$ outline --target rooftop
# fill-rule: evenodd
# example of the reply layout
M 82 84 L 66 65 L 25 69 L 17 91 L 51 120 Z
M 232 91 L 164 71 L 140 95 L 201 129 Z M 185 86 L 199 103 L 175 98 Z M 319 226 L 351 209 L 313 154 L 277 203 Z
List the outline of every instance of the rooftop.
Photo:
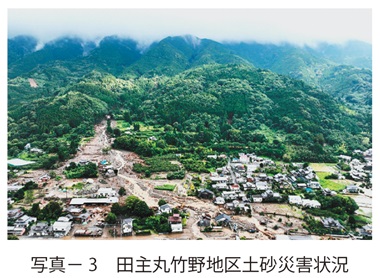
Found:
M 19 167 L 28 165 L 36 163 L 33 161 L 28 161 L 21 159 L 16 158 L 14 159 L 8 160 L 8 164 L 15 167 Z

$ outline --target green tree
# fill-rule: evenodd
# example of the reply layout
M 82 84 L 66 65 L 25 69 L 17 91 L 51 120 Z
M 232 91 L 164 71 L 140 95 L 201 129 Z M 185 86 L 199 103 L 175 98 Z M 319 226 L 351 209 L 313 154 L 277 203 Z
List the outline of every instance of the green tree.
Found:
M 56 178 L 56 176 L 57 176 L 55 171 L 51 171 L 50 170 L 49 175 L 52 179 Z
M 58 202 L 54 201 L 50 201 L 42 210 L 41 212 L 42 216 L 42 220 L 45 220 L 49 222 L 57 220 L 61 215 L 63 210 L 62 209 L 61 205 Z
M 136 205 L 134 212 L 134 215 L 141 217 L 147 217 L 153 215 L 153 213 L 151 209 L 150 209 L 146 203 L 146 202 L 140 200 Z
M 133 213 L 135 209 L 136 205 L 140 200 L 138 197 L 131 195 L 132 196 L 128 196 L 125 201 L 125 205 L 126 211 L 130 213 L 130 214 L 134 214 Z
M 158 205 L 161 206 L 165 204 L 167 204 L 167 203 L 164 199 L 160 199 L 158 202 Z
M 40 216 L 41 210 L 39 204 L 40 203 L 34 203 L 31 208 L 28 212 L 28 215 L 31 216 L 39 218 Z
M 117 220 L 117 216 L 113 213 L 111 212 L 110 211 L 105 219 L 105 222 L 109 224 L 116 224 Z
M 126 195 L 126 191 L 124 187 L 120 187 L 120 188 L 118 192 L 119 195 L 122 196 Z
M 24 199 L 25 203 L 29 204 L 33 202 L 34 198 L 33 190 L 28 190 L 24 192 Z

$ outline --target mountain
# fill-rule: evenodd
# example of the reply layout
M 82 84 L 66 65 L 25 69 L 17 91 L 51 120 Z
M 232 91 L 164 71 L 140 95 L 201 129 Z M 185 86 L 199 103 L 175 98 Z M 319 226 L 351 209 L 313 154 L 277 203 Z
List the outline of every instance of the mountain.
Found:
M 80 137 L 92 135 L 92 126 L 105 114 L 111 114 L 116 118 L 164 128 L 169 131 L 159 139 L 169 148 L 158 151 L 164 153 L 171 150 L 189 149 L 199 145 L 218 151 L 228 151 L 246 148 L 250 151 L 280 159 L 299 161 L 333 161 L 336 154 L 355 149 L 371 148 L 372 128 L 372 70 L 355 66 L 349 63 L 369 52 L 365 46 L 355 46 L 363 52 L 355 54 L 354 48 L 345 47 L 342 55 L 338 56 L 339 48 L 323 46 L 313 48 L 296 46 L 291 44 L 227 43 L 222 44 L 208 39 L 200 39 L 192 36 L 168 37 L 151 45 L 142 52 L 137 41 L 111 36 L 106 37 L 97 44 L 76 38 L 62 38 L 48 43 L 42 48 L 36 51 L 37 42 L 30 38 L 16 38 L 9 40 L 10 57 L 8 67 L 8 148 L 10 156 L 17 156 L 28 142 L 50 153 L 59 153 L 59 160 L 67 157 L 66 145 L 70 145 L 69 153 L 75 153 Z M 32 88 L 28 81 L 31 77 L 38 86 Z M 347 64 L 338 64 L 345 60 Z
M 81 39 L 75 38 L 68 38 L 64 37 L 48 43 L 41 49 L 24 56 L 22 60 L 17 63 L 10 64 L 8 68 L 8 77 L 14 77 L 27 73 L 35 68 L 53 61 L 68 61 L 83 56 L 83 43 Z
M 182 135 L 177 133 L 176 137 L 179 142 L 199 142 L 211 145 L 225 141 L 250 146 L 255 150 L 261 153 L 282 158 L 285 154 L 295 160 L 320 161 L 331 159 L 331 154 L 335 153 L 340 145 L 344 143 L 350 148 L 363 147 L 363 138 L 369 138 L 370 123 L 366 121 L 368 115 L 354 114 L 349 110 L 333 99 L 330 95 L 299 81 L 264 70 L 258 69 L 245 65 L 206 65 L 183 72 L 170 78 L 156 80 L 157 85 L 146 89 L 135 107 L 131 102 L 127 106 L 133 115 L 135 120 L 150 121 L 154 118 L 157 123 L 180 127 Z M 129 100 L 138 98 L 133 90 L 123 97 Z M 187 132 L 197 132 L 192 138 Z
M 106 72 L 109 72 L 116 75 L 120 74 L 126 68 L 141 58 L 141 54 L 136 41 L 129 39 L 125 39 L 119 38 L 115 36 L 110 36 L 104 38 L 100 41 L 99 46 L 89 51 L 87 57 L 84 58 L 84 62 L 93 65 L 98 68 Z
M 281 44 L 263 44 L 252 42 L 254 43 L 244 43 L 226 44 L 236 53 L 257 67 L 267 69 L 280 74 L 284 74 L 296 79 L 302 80 L 309 84 L 324 90 L 335 97 L 339 97 L 346 102 L 352 104 L 365 106 L 372 102 L 372 91 L 371 46 L 367 44 L 358 42 L 350 42 L 342 46 L 341 45 L 321 44 L 314 48 L 306 46 L 298 46 L 285 43 Z M 362 63 L 370 68 L 356 67 Z
M 316 78 L 318 74 L 318 69 L 324 67 L 330 62 L 322 58 L 315 57 L 306 50 L 300 47 L 291 44 L 285 43 L 277 45 L 275 44 L 263 44 L 252 42 L 254 43 L 243 43 L 229 44 L 229 47 L 239 55 L 247 60 L 257 67 L 259 68 L 268 69 L 276 73 L 288 75 L 293 78 L 304 80 L 310 84 L 316 85 Z
M 330 60 L 338 64 L 354 66 L 359 68 L 372 69 L 372 46 L 367 43 L 359 41 L 349 41 L 343 44 L 337 44 L 321 43 L 314 47 L 306 47 L 304 48 L 314 55 Z
M 18 60 L 35 51 L 35 50 L 37 46 L 37 40 L 34 38 L 30 36 L 18 36 L 11 39 L 8 39 L 8 65 L 12 64 Z
M 9 139 L 8 148 L 13 155 L 18 154 L 28 142 L 50 152 L 58 151 L 62 141 L 61 137 L 67 138 L 73 132 L 81 137 L 88 133 L 91 126 L 104 114 L 111 113 L 120 120 L 127 110 L 132 121 L 167 127 L 175 132 L 169 132 L 161 139 L 175 148 L 187 148 L 200 144 L 223 152 L 231 148 L 247 148 L 262 155 L 296 161 L 334 161 L 333 155 L 340 151 L 341 145 L 351 150 L 371 146 L 371 112 L 356 113 L 328 94 L 301 81 L 248 65 L 226 64 L 227 65 L 209 64 L 193 68 L 172 76 L 155 76 L 151 78 L 143 77 L 126 80 L 114 77 L 108 73 L 95 72 L 84 76 L 75 83 L 62 88 L 57 95 L 42 97 L 37 96 L 22 103 L 21 99 L 28 97 L 18 93 L 19 100 L 9 105 Z M 11 96 L 18 91 L 16 87 L 10 91 Z
M 144 75 L 151 76 L 155 74 L 175 75 L 176 74 L 193 67 L 205 64 L 211 64 L 215 63 L 220 64 L 248 64 L 250 63 L 233 53 L 232 51 L 221 44 L 211 40 L 205 39 L 201 39 L 191 36 L 178 36 L 176 37 L 168 37 L 152 45 L 142 57 L 125 71 L 126 74 Z

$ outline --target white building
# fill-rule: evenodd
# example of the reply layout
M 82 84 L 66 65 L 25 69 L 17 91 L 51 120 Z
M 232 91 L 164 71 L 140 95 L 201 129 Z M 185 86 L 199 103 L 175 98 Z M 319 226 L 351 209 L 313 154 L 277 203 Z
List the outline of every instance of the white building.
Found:
M 290 195 L 288 196 L 289 204 L 303 205 L 302 204 L 302 198 L 300 196 L 294 195 Z
M 53 232 L 55 237 L 65 236 L 70 232 L 72 225 L 72 223 L 70 222 L 64 222 L 56 221 L 53 225 Z
M 314 208 L 320 208 L 321 206 L 321 204 L 316 200 L 302 199 L 302 205 L 303 207 Z
M 96 194 L 99 197 L 117 197 L 118 195 L 118 194 L 114 189 L 110 188 L 99 188 Z

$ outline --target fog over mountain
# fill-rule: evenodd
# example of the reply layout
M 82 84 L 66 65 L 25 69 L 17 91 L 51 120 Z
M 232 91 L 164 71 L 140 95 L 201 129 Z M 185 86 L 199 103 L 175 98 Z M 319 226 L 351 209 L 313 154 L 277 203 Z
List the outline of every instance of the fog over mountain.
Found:
M 45 43 L 63 36 L 73 36 L 88 40 L 99 42 L 105 36 L 116 35 L 120 37 L 133 39 L 138 42 L 140 48 L 145 48 L 152 43 L 163 39 L 169 36 L 182 36 L 188 34 L 201 38 L 206 38 L 220 42 L 249 42 L 272 43 L 276 44 L 284 42 L 301 45 L 315 45 L 321 42 L 340 43 L 355 40 L 371 43 L 371 9 L 356 9 L 352 10 L 340 9 L 335 10 L 323 9 L 230 9 L 226 10 L 218 9 L 165 9 L 161 10 L 147 9 L 102 9 L 98 10 L 92 9 L 83 10 L 79 9 L 10 9 L 8 13 L 8 37 L 12 38 L 21 35 L 29 35 L 37 38 L 39 49 Z

